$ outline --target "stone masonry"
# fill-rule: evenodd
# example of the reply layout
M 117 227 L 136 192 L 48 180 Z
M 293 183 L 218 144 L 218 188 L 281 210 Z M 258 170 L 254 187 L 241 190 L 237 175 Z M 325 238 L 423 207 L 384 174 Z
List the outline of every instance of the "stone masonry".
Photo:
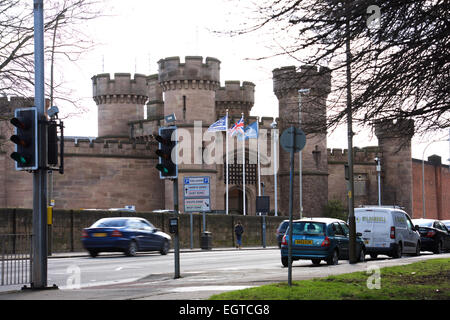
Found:
M 172 182 L 159 179 L 159 172 L 155 169 L 158 159 L 155 153 L 158 145 L 154 138 L 161 126 L 165 126 L 164 116 L 175 113 L 180 141 L 189 146 L 190 156 L 187 162 L 179 165 L 179 209 L 184 212 L 183 177 L 210 176 L 210 206 L 213 213 L 225 213 L 225 155 L 207 163 L 205 156 L 214 146 L 225 151 L 225 136 L 223 132 L 208 135 L 207 128 L 228 111 L 230 128 L 243 114 L 246 126 L 259 119 L 261 160 L 261 181 L 264 185 L 264 194 L 270 197 L 271 215 L 274 209 L 273 145 L 271 123 L 275 120 L 278 125 L 277 135 L 292 125 L 300 125 L 307 135 L 307 144 L 302 152 L 303 210 L 304 216 L 322 216 L 329 200 L 337 200 L 346 206 L 346 184 L 344 173 L 348 150 L 327 149 L 326 114 L 326 101 L 331 85 L 331 73 L 329 69 L 316 66 L 284 67 L 273 70 L 274 92 L 279 101 L 279 119 L 250 117 L 254 102 L 255 85 L 248 81 L 226 80 L 221 85 L 219 60 L 211 57 L 187 56 L 183 60 L 179 57 L 168 57 L 158 61 L 158 74 L 148 75 L 121 73 L 96 75 L 92 78 L 93 98 L 98 108 L 98 138 L 70 137 L 65 139 L 65 175 L 54 174 L 54 197 L 57 209 L 105 209 L 135 205 L 138 211 L 150 211 L 160 209 L 173 209 Z M 414 178 L 411 157 L 411 138 L 414 132 L 413 122 L 379 123 L 374 127 L 380 146 L 353 150 L 355 157 L 355 205 L 378 203 L 377 176 L 374 159 L 376 155 L 382 159 L 382 203 L 403 205 L 409 213 L 416 207 L 416 200 L 411 197 L 418 179 Z M 0 207 L 30 208 L 32 204 L 31 174 L 14 171 L 13 162 L 9 157 L 13 145 L 6 140 L 13 130 L 6 120 L 0 123 Z M 232 137 L 229 141 L 229 158 L 239 163 L 229 166 L 233 173 L 229 186 L 230 214 L 242 214 L 243 199 L 242 166 L 239 162 L 242 157 L 242 142 Z M 282 148 L 276 148 L 279 159 L 278 182 L 278 215 L 288 215 L 289 156 Z M 246 201 L 248 215 L 256 215 L 255 201 L 259 192 L 255 161 L 247 166 Z M 443 217 L 448 200 L 444 195 L 447 185 L 445 171 L 433 169 L 433 183 L 441 200 L 432 202 Z M 0 98 L 0 109 L 11 118 L 15 108 L 31 106 L 30 99 L 16 98 Z M 299 214 L 299 161 L 296 153 L 294 184 L 294 217 Z M 257 158 L 253 148 L 256 139 L 246 140 L 245 150 L 246 164 Z M 300 120 L 298 89 L 310 88 L 310 93 L 302 96 L 302 109 Z

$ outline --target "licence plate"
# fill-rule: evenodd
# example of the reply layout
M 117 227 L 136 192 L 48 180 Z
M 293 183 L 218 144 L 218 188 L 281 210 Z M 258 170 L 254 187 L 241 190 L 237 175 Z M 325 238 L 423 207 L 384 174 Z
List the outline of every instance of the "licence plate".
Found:
M 313 241 L 311 240 L 295 240 L 295 244 L 298 245 L 312 245 L 313 243 Z
M 105 233 L 94 233 L 93 236 L 96 237 L 105 237 L 108 235 Z

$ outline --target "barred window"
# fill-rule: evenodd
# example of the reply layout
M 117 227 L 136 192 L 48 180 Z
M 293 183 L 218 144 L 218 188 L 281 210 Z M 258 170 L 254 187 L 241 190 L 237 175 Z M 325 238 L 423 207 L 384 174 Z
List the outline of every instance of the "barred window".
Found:
M 243 175 L 242 168 L 243 170 L 243 164 L 229 164 L 228 167 L 229 179 L 228 183 L 233 184 L 242 185 Z M 250 184 L 257 185 L 257 165 L 253 164 L 245 163 L 245 183 Z M 226 168 L 224 165 L 224 176 L 226 176 Z M 224 184 L 226 181 L 224 178 Z

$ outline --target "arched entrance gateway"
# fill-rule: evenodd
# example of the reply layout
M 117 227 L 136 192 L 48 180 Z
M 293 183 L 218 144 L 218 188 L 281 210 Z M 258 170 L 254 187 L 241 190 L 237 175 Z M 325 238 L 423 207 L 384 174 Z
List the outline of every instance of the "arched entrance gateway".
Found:
M 243 215 L 243 207 L 244 203 L 243 198 L 243 191 L 241 187 L 231 187 L 229 191 L 229 214 L 236 214 Z M 249 197 L 247 191 L 246 193 L 246 209 L 247 215 L 249 212 Z M 226 194 L 223 196 L 226 197 Z

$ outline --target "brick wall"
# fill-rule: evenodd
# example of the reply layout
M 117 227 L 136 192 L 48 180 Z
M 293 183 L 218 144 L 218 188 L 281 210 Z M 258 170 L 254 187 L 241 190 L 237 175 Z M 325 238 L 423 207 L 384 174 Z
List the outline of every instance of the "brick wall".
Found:
M 425 217 L 443 220 L 447 220 L 450 219 L 450 173 L 449 166 L 441 164 L 441 159 L 437 156 L 431 156 L 424 162 L 425 188 Z M 417 159 L 412 159 L 413 175 L 413 218 L 423 218 L 422 186 L 422 161 Z

